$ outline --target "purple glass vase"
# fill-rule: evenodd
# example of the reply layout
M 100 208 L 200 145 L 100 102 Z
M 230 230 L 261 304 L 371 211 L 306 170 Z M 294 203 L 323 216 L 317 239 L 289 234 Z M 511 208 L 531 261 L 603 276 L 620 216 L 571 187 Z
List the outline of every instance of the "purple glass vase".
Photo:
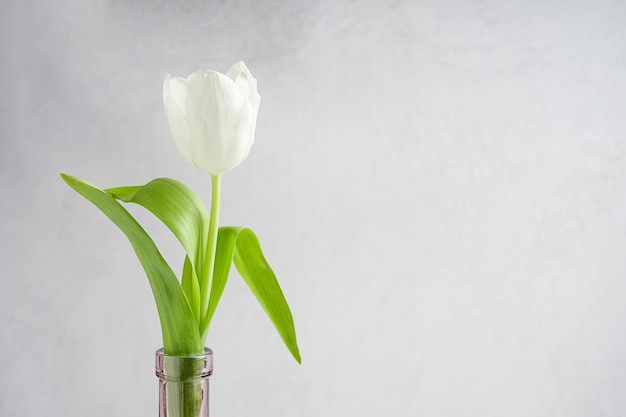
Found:
M 163 349 L 156 350 L 156 374 L 159 379 L 159 417 L 209 417 L 209 403 L 208 399 L 209 391 L 209 377 L 212 373 L 213 367 L 213 355 L 211 349 L 205 348 L 203 354 L 194 356 L 175 356 L 165 354 Z

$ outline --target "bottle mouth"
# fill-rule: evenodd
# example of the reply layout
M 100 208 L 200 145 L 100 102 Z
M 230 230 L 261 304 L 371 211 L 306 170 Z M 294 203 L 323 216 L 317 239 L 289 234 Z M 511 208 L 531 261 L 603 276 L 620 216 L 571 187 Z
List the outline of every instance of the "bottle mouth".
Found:
M 204 354 L 196 355 L 177 356 L 165 354 L 163 347 L 156 351 L 155 372 L 159 379 L 170 382 L 184 381 L 198 379 L 205 379 L 212 375 L 213 367 L 213 353 L 211 349 L 204 347 Z

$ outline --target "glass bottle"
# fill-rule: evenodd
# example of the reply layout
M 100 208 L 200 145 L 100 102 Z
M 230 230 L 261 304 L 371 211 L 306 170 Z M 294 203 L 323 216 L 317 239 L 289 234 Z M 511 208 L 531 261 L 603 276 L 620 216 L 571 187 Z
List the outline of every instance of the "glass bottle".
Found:
M 155 372 L 159 380 L 159 417 L 209 417 L 209 383 L 208 379 L 213 369 L 213 356 L 211 348 L 204 348 L 204 354 L 193 356 L 174 356 L 165 354 L 163 349 L 156 350 Z

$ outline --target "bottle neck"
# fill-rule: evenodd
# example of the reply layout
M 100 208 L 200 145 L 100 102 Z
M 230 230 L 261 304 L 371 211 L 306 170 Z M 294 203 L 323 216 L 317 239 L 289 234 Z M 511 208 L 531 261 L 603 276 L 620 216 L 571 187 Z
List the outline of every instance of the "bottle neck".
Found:
M 211 349 L 205 348 L 203 355 L 189 356 L 175 356 L 165 354 L 162 348 L 156 352 L 155 372 L 159 380 L 159 417 L 209 417 L 209 403 L 208 399 L 209 389 L 209 383 L 208 379 L 213 370 L 213 355 Z

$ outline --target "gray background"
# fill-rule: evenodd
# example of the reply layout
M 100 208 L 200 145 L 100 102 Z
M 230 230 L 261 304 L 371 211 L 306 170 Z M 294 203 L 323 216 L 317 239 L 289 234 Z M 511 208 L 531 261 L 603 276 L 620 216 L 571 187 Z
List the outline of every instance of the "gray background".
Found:
M 85 1 L 3 1 L 0 11 L 0 52 L 3 80 L 0 84 L 1 285 L 0 298 L 0 416 L 156 416 L 157 380 L 153 373 L 153 353 L 161 344 L 157 315 L 147 281 L 126 239 L 105 217 L 61 182 L 59 170 L 83 177 L 103 187 L 144 183 L 155 177 L 170 176 L 186 182 L 209 202 L 209 177 L 185 163 L 172 144 L 162 105 L 162 81 L 167 73 L 184 76 L 197 69 L 225 70 L 242 58 L 259 81 L 262 98 L 256 142 L 247 161 L 223 178 L 222 224 L 250 225 L 259 235 L 293 310 L 304 364 L 297 366 L 239 276 L 233 272 L 208 338 L 216 359 L 211 394 L 213 416 L 625 416 L 626 403 L 626 185 L 626 3 L 618 1 L 329 1 L 309 2 Z M 135 210 L 177 271 L 183 255 L 169 232 L 139 210 Z

